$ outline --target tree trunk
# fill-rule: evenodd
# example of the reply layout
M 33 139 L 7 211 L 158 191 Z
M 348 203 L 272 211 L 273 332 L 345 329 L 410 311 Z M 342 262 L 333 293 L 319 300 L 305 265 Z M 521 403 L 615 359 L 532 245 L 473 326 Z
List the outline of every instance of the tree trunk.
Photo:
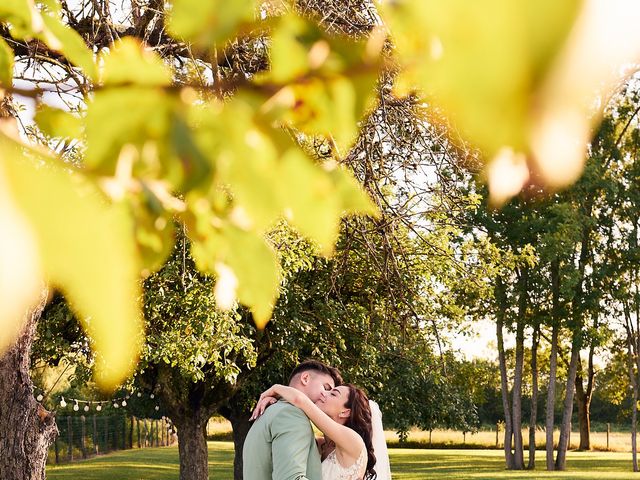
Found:
M 637 413 L 638 391 L 638 387 L 637 382 L 634 382 L 633 389 L 632 421 L 631 432 L 631 442 L 632 454 L 633 472 L 639 472 L 637 457 Z
M 559 325 L 560 296 L 559 273 L 559 260 L 555 259 L 551 264 L 552 304 L 552 316 L 553 324 L 552 329 L 550 358 L 549 377 L 546 405 L 545 433 L 546 441 L 546 467 L 549 472 L 555 470 L 553 433 L 555 422 L 554 416 L 557 368 Z
M 177 428 L 180 465 L 180 480 L 208 480 L 208 454 L 206 436 L 206 426 L 208 418 L 205 421 L 201 416 L 197 415 L 186 415 L 180 418 L 172 418 Z
M 575 381 L 578 363 L 580 346 L 579 332 L 573 334 L 571 357 L 566 387 L 563 414 L 563 418 L 558 445 L 558 449 L 555 466 L 557 470 L 565 470 L 566 466 L 566 454 L 568 447 L 573 409 L 575 385 Z
M 249 421 L 251 414 L 250 412 L 240 412 L 226 408 L 219 411 L 225 418 L 231 422 L 233 434 L 234 448 L 234 480 L 243 480 L 243 466 L 242 453 L 245 440 L 251 425 Z
M 531 470 L 535 469 L 536 438 L 537 416 L 538 388 L 538 375 L 537 356 L 540 331 L 540 326 L 537 322 L 534 328 L 532 340 L 531 359 L 531 371 L 532 385 L 531 404 L 529 428 L 529 457 L 527 469 Z
M 583 383 L 582 366 L 579 359 L 579 369 L 576 378 L 576 398 L 578 409 L 578 413 L 580 432 L 580 441 L 579 450 L 590 450 L 590 407 L 592 399 L 595 373 L 594 364 L 593 360 L 595 351 L 595 345 L 591 344 L 589 348 L 588 364 L 587 369 L 587 383 L 586 390 Z M 599 327 L 597 316 L 592 327 L 597 331 Z
M 578 362 L 579 366 L 576 376 L 575 389 L 576 387 L 576 402 L 578 409 L 578 413 L 580 436 L 579 450 L 590 450 L 590 410 L 591 396 L 589 391 L 584 389 L 582 371 L 580 357 L 579 357 Z M 590 375 L 591 371 L 587 373 Z
M 638 348 L 638 331 L 633 325 L 629 309 L 625 306 L 624 312 L 625 314 L 625 327 L 627 338 L 627 358 L 629 378 L 632 389 L 633 400 L 632 405 L 631 438 L 633 472 L 638 472 L 637 449 L 637 404 L 639 396 L 639 389 L 637 368 Z
M 15 480 L 41 480 L 45 478 L 45 467 L 48 450 L 58 433 L 53 414 L 45 410 L 33 397 L 33 386 L 29 373 L 31 349 L 37 324 L 47 299 L 48 291 L 43 288 L 38 305 L 26 314 L 23 329 L 15 344 L 6 351 L 0 359 L 0 418 L 2 422 L 0 429 L 0 478 Z
M 503 331 L 506 303 L 504 285 L 499 277 L 496 286 L 496 299 L 498 305 L 496 319 L 496 329 L 499 365 L 501 380 L 501 390 L 505 421 L 505 427 L 504 446 L 506 469 L 514 469 L 514 456 L 512 450 L 512 442 L 513 432 L 512 417 L 509 404 L 509 389 L 505 354 L 504 347 Z
M 512 396 L 512 407 L 514 446 L 514 463 L 513 468 L 517 470 L 524 469 L 523 443 L 522 428 L 522 381 L 524 361 L 524 331 L 525 327 L 527 302 L 528 271 L 526 268 L 522 268 L 519 274 L 518 288 L 519 292 L 518 316 L 516 330 L 515 364 L 514 377 Z

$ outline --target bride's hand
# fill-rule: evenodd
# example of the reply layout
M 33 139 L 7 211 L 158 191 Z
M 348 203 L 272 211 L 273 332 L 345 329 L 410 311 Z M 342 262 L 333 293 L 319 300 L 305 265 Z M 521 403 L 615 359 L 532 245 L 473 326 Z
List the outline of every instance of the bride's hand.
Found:
M 263 414 L 267 407 L 278 401 L 277 397 L 267 396 L 261 396 L 249 420 L 252 421 L 258 418 Z
M 276 402 L 280 397 L 278 390 L 281 385 L 275 384 L 267 390 L 261 394 L 257 404 L 251 416 L 250 421 L 254 420 L 263 414 L 266 408 Z

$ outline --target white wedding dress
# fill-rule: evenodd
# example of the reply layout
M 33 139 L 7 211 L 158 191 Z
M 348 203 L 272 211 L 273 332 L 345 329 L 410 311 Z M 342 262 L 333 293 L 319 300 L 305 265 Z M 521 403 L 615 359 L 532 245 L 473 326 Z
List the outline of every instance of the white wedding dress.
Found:
M 322 462 L 322 480 L 362 480 L 365 474 L 368 456 L 365 448 L 363 448 L 362 452 L 354 464 L 346 468 L 340 464 L 337 458 L 336 452 L 334 449 Z

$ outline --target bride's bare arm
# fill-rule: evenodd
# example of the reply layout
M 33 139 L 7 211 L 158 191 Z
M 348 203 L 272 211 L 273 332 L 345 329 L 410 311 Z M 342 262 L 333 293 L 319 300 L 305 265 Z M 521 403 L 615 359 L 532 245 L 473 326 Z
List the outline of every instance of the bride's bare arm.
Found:
M 363 441 L 359 434 L 350 428 L 336 422 L 312 402 L 305 394 L 294 388 L 282 385 L 276 384 L 262 394 L 254 413 L 256 417 L 262 414 L 267 405 L 264 400 L 268 398 L 281 398 L 301 409 L 314 424 L 329 438 L 335 443 L 336 447 L 349 456 L 357 459 L 361 452 L 364 445 Z M 261 404 L 264 408 L 259 411 Z M 259 412 L 257 416 L 255 412 Z

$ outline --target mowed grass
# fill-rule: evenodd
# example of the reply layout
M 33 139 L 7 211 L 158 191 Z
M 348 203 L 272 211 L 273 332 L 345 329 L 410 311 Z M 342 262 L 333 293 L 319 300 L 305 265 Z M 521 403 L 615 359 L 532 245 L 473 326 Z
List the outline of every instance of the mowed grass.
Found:
M 561 479 L 584 480 L 590 479 L 613 480 L 627 480 L 635 476 L 631 471 L 631 457 L 630 453 L 606 452 L 568 452 L 568 470 L 564 472 L 544 472 L 544 452 L 537 452 L 539 471 L 524 472 L 506 471 L 504 467 L 503 452 L 498 450 L 432 450 L 390 449 L 393 480 L 461 480 L 523 479 Z M 177 447 L 122 451 L 75 463 L 58 466 L 50 466 L 47 470 L 47 478 L 51 480 L 69 479 L 80 480 L 170 480 L 177 479 L 179 474 L 178 452 Z M 233 444 L 229 442 L 209 442 L 209 472 L 212 479 L 233 479 Z

